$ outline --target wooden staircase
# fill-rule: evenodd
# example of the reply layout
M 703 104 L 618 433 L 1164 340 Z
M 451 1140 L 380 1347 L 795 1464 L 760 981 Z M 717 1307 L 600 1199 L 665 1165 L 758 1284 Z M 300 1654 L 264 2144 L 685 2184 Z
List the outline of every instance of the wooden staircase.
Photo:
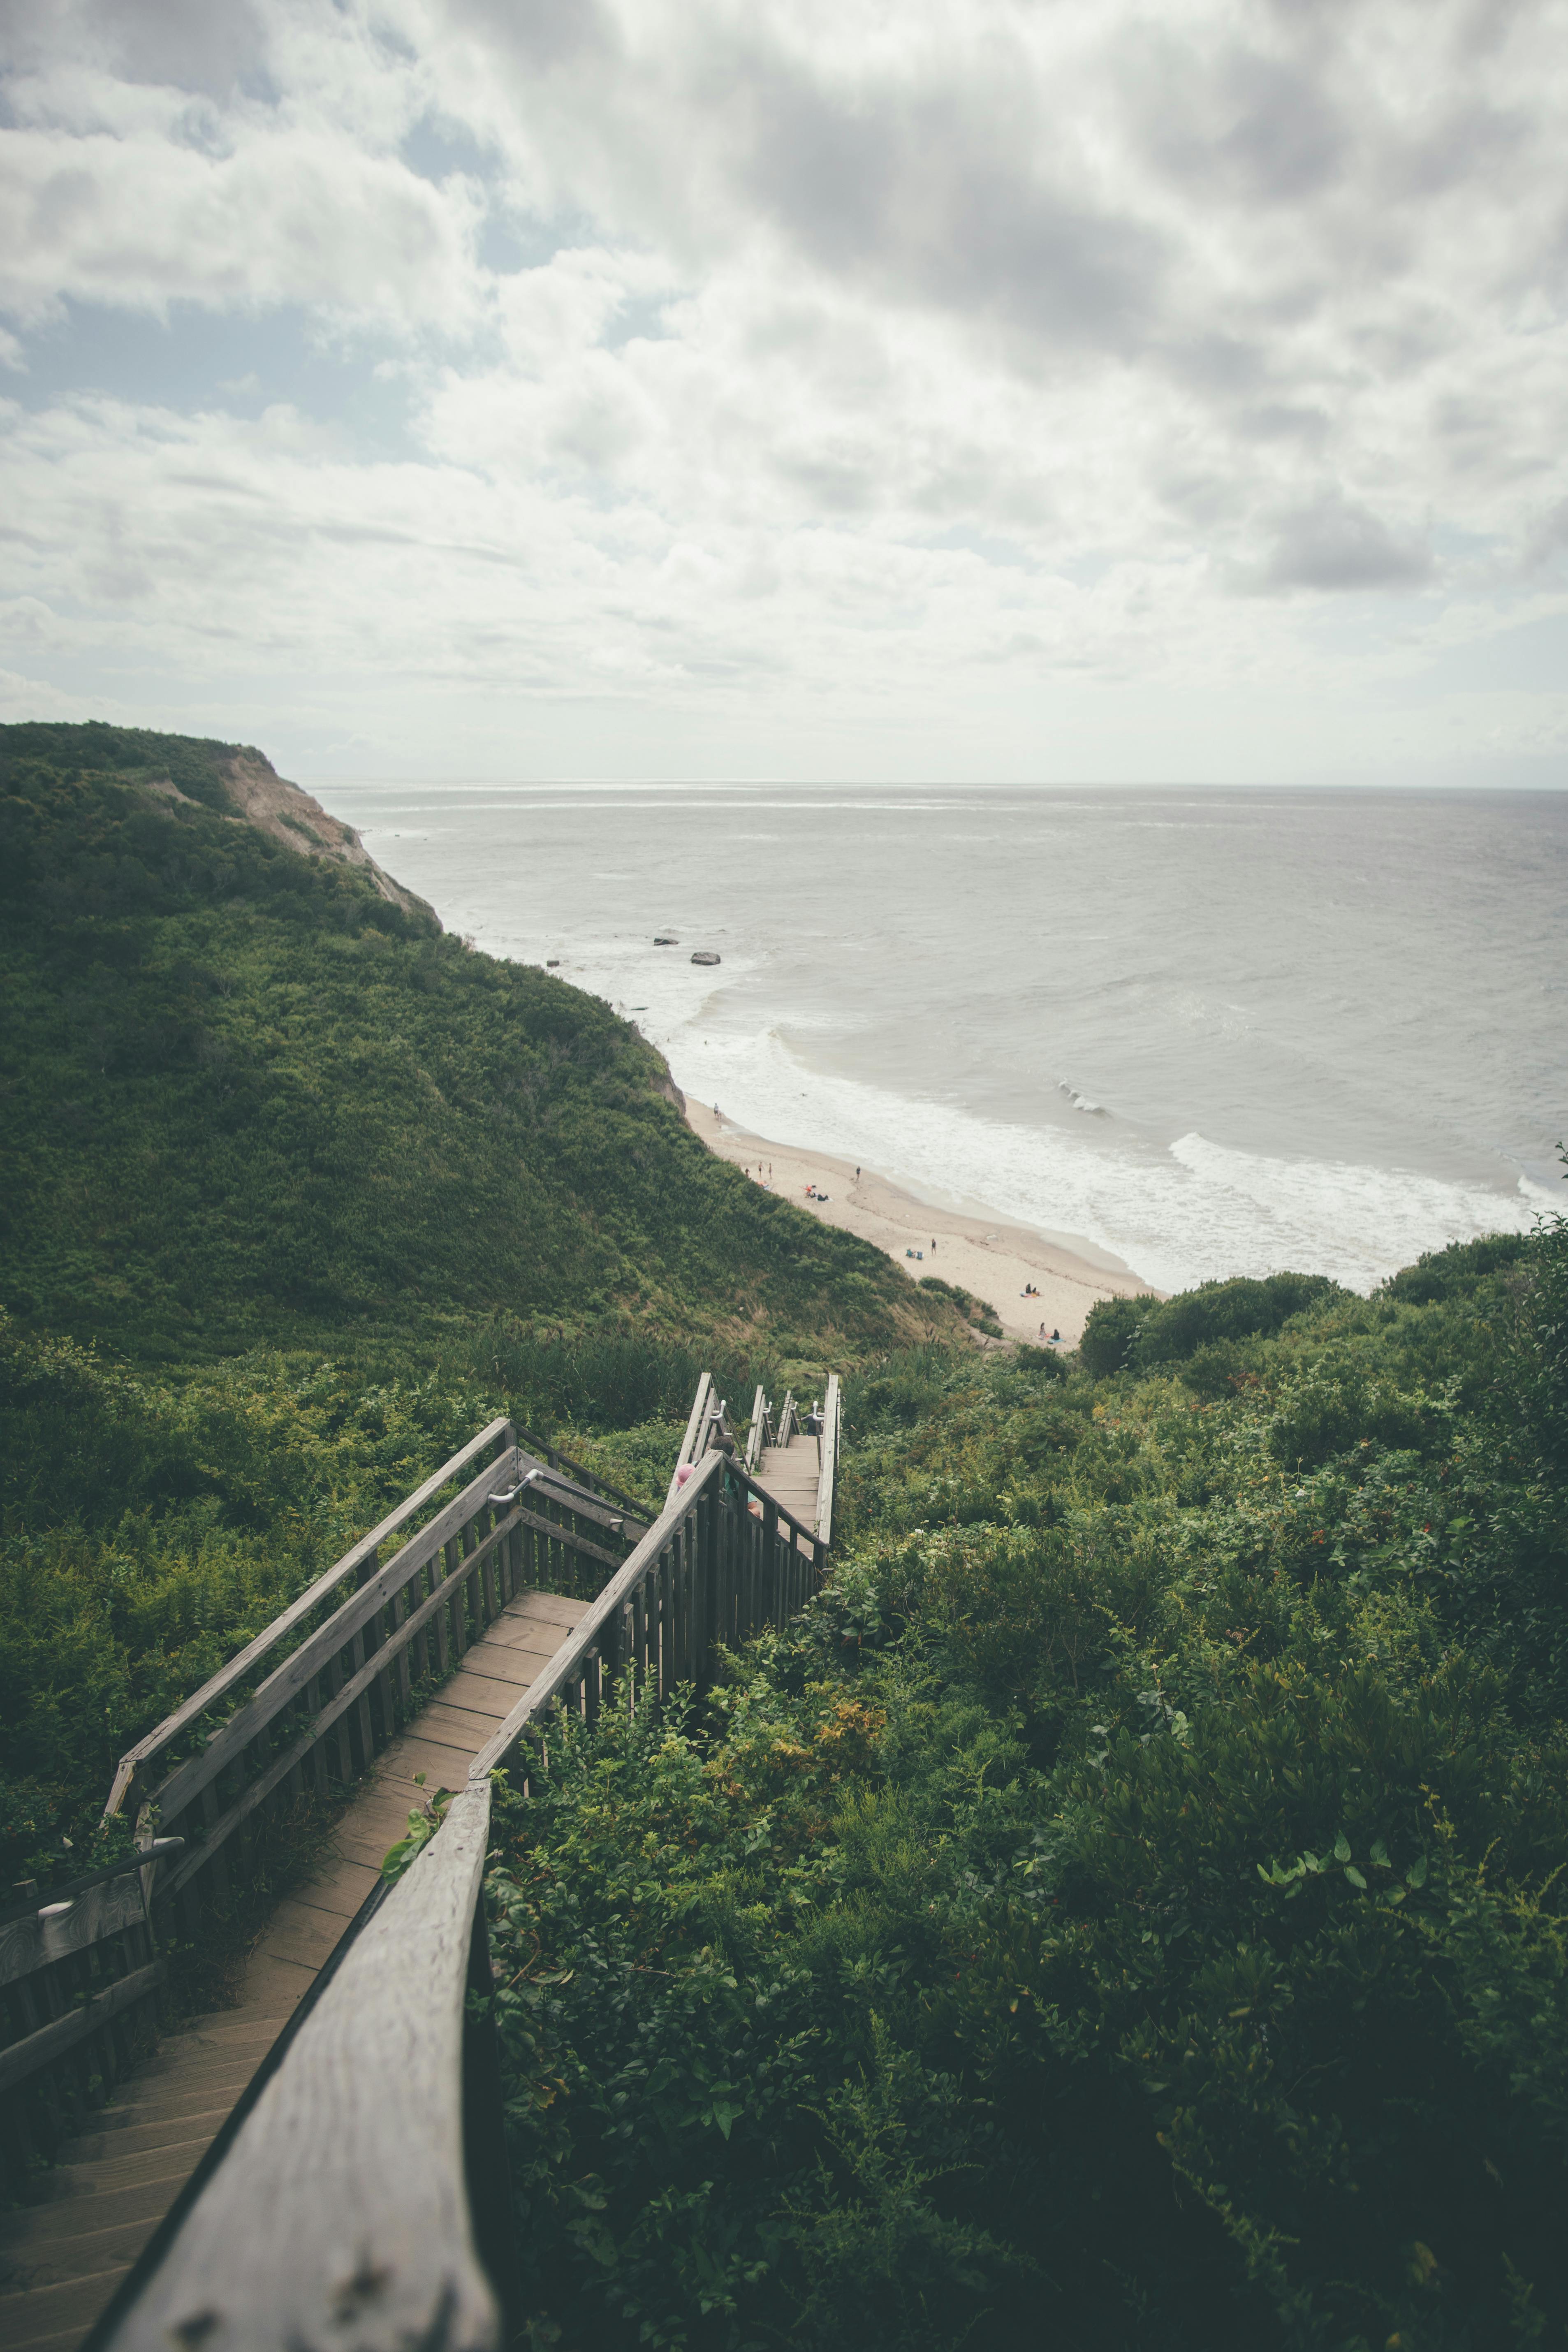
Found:
M 466 1786 L 469 1764 L 573 1631 L 589 1604 L 563 1596 L 529 1590 L 508 1603 L 406 1731 L 389 1745 L 340 1820 L 321 1870 L 276 1909 L 244 1972 L 236 2004 L 163 2040 L 155 2054 L 132 2070 L 87 2129 L 63 2146 L 42 2200 L 0 2218 L 0 2255 L 11 2274 L 7 2290 L 0 2290 L 0 2352 L 68 2352 L 100 2314 L 379 1880 L 381 1862 L 426 1797 Z
M 108 1809 L 135 1811 L 137 1853 L 0 1915 L 0 2165 L 28 2199 L 0 2214 L 0 2352 L 68 2352 L 101 2320 L 94 2352 L 221 2352 L 222 2346 L 346 2343 L 345 2292 L 376 2294 L 352 2323 L 356 2352 L 405 2352 L 415 2343 L 498 2352 L 514 2334 L 512 2226 L 494 2027 L 472 1995 L 490 1988 L 482 1887 L 495 1771 L 526 1796 L 534 1759 L 560 1711 L 591 1725 L 614 1690 L 637 1707 L 706 1680 L 715 1651 L 785 1622 L 809 1600 L 826 1567 L 838 1428 L 838 1381 L 830 1379 L 820 1431 L 803 1429 L 792 1397 L 775 1420 L 760 1390 L 743 1466 L 710 1377 L 703 1376 L 664 1514 L 646 1527 L 632 1501 L 505 1421 L 490 1423 L 121 1761 Z M 145 2043 L 168 1979 L 167 1945 L 225 1875 L 244 1877 L 256 1824 L 309 1788 L 347 1799 L 316 1874 L 276 1908 L 248 1959 L 235 2006 Z M 380 1866 L 416 1805 L 444 1787 L 456 1792 L 440 1828 L 390 1888 Z

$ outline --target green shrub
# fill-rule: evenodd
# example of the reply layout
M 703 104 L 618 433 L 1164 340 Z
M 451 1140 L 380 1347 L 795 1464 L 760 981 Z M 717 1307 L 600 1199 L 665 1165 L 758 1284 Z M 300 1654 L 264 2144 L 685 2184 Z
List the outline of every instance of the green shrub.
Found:
M 1266 1332 L 1204 1339 L 1181 1366 L 1051 1378 L 1016 1357 L 881 1367 L 862 1375 L 840 1497 L 847 1536 L 829 1585 L 804 1619 L 739 1659 L 708 1707 L 622 1714 L 555 1747 L 538 1798 L 511 1816 L 491 1895 L 520 2228 L 536 2340 L 731 2351 L 784 2340 L 815 2352 L 1060 2342 L 1104 2352 L 1241 2352 L 1244 2347 L 1473 2352 L 1560 2340 L 1568 2323 L 1568 1979 L 1565 1486 L 1555 1447 L 1568 1238 L 1551 1222 L 1518 1260 L 1517 1325 L 1481 1342 L 1490 1376 L 1469 1377 L 1496 1272 L 1482 1261 L 1426 1305 L 1318 1291 Z
M 1096 1301 L 1087 1316 L 1079 1352 L 1085 1368 L 1097 1378 L 1107 1377 L 1122 1369 L 1127 1362 L 1152 1303 L 1143 1297 L 1111 1297 Z

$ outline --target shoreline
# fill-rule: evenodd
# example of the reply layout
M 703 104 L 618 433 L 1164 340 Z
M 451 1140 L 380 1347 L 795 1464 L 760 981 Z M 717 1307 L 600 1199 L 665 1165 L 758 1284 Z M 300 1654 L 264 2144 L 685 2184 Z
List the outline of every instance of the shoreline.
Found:
M 828 1223 L 848 1230 L 888 1254 L 915 1279 L 934 1274 L 994 1307 L 997 1320 L 1009 1338 L 1037 1344 L 1041 1331 L 1059 1330 L 1064 1347 L 1078 1344 L 1089 1309 L 1101 1297 L 1161 1295 L 1131 1269 L 1099 1266 L 1045 1236 L 997 1215 L 975 1215 L 923 1202 L 891 1179 L 867 1166 L 859 1170 L 830 1154 L 759 1138 L 709 1105 L 685 1098 L 686 1120 L 711 1151 L 752 1172 L 772 1168 L 770 1188 Z M 807 1184 L 820 1185 L 828 1196 L 822 1201 L 807 1196 Z M 1023 1297 L 1026 1283 L 1034 1284 L 1037 1296 Z

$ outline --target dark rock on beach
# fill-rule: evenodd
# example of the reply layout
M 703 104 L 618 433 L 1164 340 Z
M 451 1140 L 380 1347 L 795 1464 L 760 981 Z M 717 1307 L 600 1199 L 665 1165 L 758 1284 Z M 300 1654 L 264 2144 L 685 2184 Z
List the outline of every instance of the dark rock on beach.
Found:
M 694 965 L 715 966 L 721 964 L 721 959 L 718 952 L 705 950 L 698 950 L 691 955 L 690 961 Z
M 658 946 L 679 944 L 679 938 L 674 935 L 656 935 L 653 943 Z

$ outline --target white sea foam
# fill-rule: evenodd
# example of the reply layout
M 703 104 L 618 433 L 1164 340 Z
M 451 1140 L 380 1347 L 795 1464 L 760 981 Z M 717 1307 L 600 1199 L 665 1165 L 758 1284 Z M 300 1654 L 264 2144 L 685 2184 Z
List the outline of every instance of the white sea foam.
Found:
M 478 794 L 361 788 L 340 808 L 456 930 L 607 996 L 664 1049 L 679 1083 L 758 1133 L 872 1166 L 913 1187 L 1109 1251 L 1163 1287 L 1293 1265 L 1363 1288 L 1425 1251 L 1498 1227 L 1520 1227 L 1563 1197 L 1550 1177 L 1568 1102 L 1558 944 L 1568 895 L 1568 809 L 1550 795 L 1350 801 L 1227 796 L 744 793 Z M 719 968 L 690 965 L 700 948 L 723 955 Z
M 673 969 L 637 1024 L 665 1052 L 682 1087 L 757 1134 L 868 1166 L 923 1190 L 984 1202 L 1006 1220 L 1083 1238 L 1121 1259 L 1160 1289 L 1177 1290 L 1211 1278 L 1292 1268 L 1322 1273 L 1363 1292 L 1426 1250 L 1496 1230 L 1523 1230 L 1552 1196 L 1521 1178 L 1518 1191 L 1457 1183 L 1403 1170 L 1264 1156 L 1228 1149 L 1191 1132 L 1166 1149 L 1101 1129 L 1069 1131 L 1004 1122 L 814 1068 L 774 1027 L 759 1034 L 725 1029 L 714 1008 L 706 1022 L 685 976 Z M 569 975 L 593 986 L 588 969 Z

